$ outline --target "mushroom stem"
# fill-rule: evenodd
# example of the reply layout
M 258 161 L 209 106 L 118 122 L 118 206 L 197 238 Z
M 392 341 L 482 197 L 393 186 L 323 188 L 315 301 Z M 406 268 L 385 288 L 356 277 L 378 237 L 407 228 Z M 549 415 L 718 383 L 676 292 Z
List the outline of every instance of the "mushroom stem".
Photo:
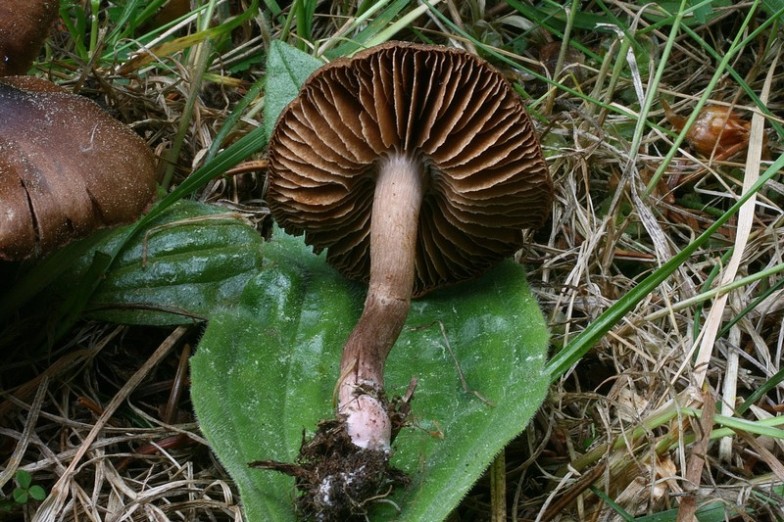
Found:
M 414 283 L 416 246 L 419 215 L 424 192 L 424 180 L 420 162 L 400 154 L 395 154 L 386 159 L 380 167 L 375 189 L 370 228 L 370 280 L 363 312 L 344 347 L 341 363 L 341 373 L 338 385 L 338 413 L 344 416 L 348 433 L 355 445 L 361 448 L 389 452 L 391 440 L 391 424 L 382 396 L 384 379 L 383 374 L 386 357 L 400 334 L 408 313 Z

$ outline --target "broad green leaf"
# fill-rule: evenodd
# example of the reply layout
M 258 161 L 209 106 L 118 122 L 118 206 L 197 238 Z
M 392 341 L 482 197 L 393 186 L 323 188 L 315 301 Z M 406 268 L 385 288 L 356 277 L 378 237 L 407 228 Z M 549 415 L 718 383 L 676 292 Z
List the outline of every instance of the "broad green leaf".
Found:
M 781 17 L 784 10 L 784 0 L 763 0 L 763 6 L 764 8 L 770 16 L 776 16 Z
M 295 98 L 301 86 L 311 73 L 324 64 L 316 58 L 280 40 L 273 40 L 270 45 L 266 70 L 267 76 L 264 110 L 264 127 L 267 137 L 271 136 L 274 126 L 279 115 L 288 103 Z
M 85 313 L 91 317 L 116 323 L 157 325 L 182 324 L 206 319 L 213 308 L 238 299 L 247 281 L 258 272 L 261 262 L 261 239 L 257 231 L 236 214 L 228 213 L 224 208 L 182 200 L 125 245 L 87 303 Z M 113 251 L 116 244 L 126 240 L 130 228 L 126 227 L 115 231 L 103 242 L 77 262 L 72 270 L 65 274 L 57 287 L 59 292 L 68 295 L 90 269 L 94 258 L 102 251 Z
M 31 268 L 25 270 L 17 264 L 5 264 L 3 268 L 11 267 L 15 269 L 20 269 L 21 276 L 15 272 L 10 272 L 13 277 L 0 273 L 0 278 L 8 277 L 8 280 L 0 279 L 0 324 L 9 318 L 45 288 L 61 278 L 62 274 L 83 257 L 95 251 L 95 247 L 114 232 L 109 229 L 103 229 L 97 231 L 89 237 L 75 241 L 56 251 L 44 259 L 33 264 Z
M 214 312 L 192 363 L 192 398 L 201 426 L 212 447 L 239 486 L 247 517 L 250 522 L 293 520 L 294 480 L 277 472 L 249 468 L 248 463 L 255 460 L 295 461 L 304 430 L 311 434 L 319 420 L 333 417 L 332 397 L 342 346 L 361 311 L 364 289 L 343 279 L 326 264 L 323 256 L 314 256 L 301 240 L 279 233 L 265 248 L 265 268 L 258 277 L 250 281 L 238 305 Z M 402 395 L 413 377 L 419 378 L 412 406 L 412 426 L 403 430 L 395 442 L 392 463 L 410 475 L 411 485 L 394 493 L 392 500 L 403 510 L 398 515 L 389 504 L 379 504 L 371 514 L 371 520 L 438 521 L 445 518 L 502 448 L 525 427 L 545 397 L 549 378 L 543 371 L 549 336 L 541 313 L 528 288 L 522 268 L 509 261 L 479 280 L 442 291 L 414 302 L 404 332 L 388 358 L 385 385 L 389 396 Z M 469 389 L 464 389 L 456 366 L 460 365 Z

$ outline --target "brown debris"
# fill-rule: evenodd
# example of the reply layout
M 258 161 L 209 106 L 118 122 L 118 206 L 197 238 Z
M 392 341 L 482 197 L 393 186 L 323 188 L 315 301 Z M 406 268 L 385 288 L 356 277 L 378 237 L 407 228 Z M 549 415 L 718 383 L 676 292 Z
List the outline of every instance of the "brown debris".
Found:
M 390 466 L 388 453 L 358 448 L 352 441 L 348 433 L 343 419 L 321 421 L 314 437 L 307 441 L 304 435 L 297 463 L 263 460 L 250 462 L 251 467 L 276 471 L 294 477 L 297 491 L 296 510 L 301 519 L 306 521 L 333 522 L 364 520 L 369 507 L 374 501 L 388 497 L 395 487 L 408 485 L 409 480 L 405 473 Z M 405 424 L 413 391 L 410 387 L 406 397 L 392 401 L 388 406 L 388 413 L 393 422 L 393 438 Z
M 746 148 L 749 142 L 750 122 L 741 118 L 738 112 L 729 107 L 718 105 L 708 105 L 703 107 L 693 124 L 686 133 L 686 140 L 695 152 L 707 157 L 714 157 L 719 160 L 728 159 Z M 676 114 L 670 107 L 666 101 L 662 99 L 661 104 L 664 109 L 666 118 L 676 131 L 680 132 L 686 124 L 687 118 Z

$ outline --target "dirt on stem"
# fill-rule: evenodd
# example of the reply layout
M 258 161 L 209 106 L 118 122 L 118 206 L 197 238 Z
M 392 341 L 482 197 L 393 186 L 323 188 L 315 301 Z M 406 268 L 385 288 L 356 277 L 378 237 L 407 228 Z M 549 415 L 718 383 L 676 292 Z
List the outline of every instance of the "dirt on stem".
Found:
M 299 456 L 296 463 L 262 460 L 249 463 L 251 467 L 276 471 L 294 477 L 297 492 L 296 509 L 299 519 L 306 521 L 329 522 L 356 521 L 365 520 L 369 509 L 374 503 L 388 499 L 396 487 L 407 486 L 411 480 L 404 472 L 391 466 L 389 452 L 359 448 L 353 443 L 346 426 L 345 416 L 339 415 L 337 419 L 321 421 L 313 438 L 307 439 L 304 432 Z M 406 424 L 410 411 L 410 404 L 417 381 L 413 378 L 405 395 L 389 401 L 383 395 L 379 397 L 385 406 L 392 425 L 392 442 Z

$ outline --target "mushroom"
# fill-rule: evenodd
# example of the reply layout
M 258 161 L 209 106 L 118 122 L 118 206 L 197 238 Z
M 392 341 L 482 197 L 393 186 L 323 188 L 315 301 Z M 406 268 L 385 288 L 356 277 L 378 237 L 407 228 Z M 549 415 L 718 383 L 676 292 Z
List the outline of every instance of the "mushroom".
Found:
M 25 73 L 37 55 L 41 46 L 47 35 L 51 24 L 58 12 L 59 6 L 59 0 L 3 0 L 0 4 L 0 76 Z
M 418 297 L 438 288 L 474 278 L 519 249 L 523 243 L 523 229 L 541 225 L 551 209 L 553 189 L 534 129 L 520 99 L 501 74 L 468 52 L 443 47 L 391 42 L 333 62 L 315 72 L 279 117 L 270 140 L 268 204 L 278 224 L 290 234 L 302 234 L 317 253 L 326 249 L 328 262 L 347 277 L 369 282 L 362 314 L 344 347 L 337 390 L 338 412 L 355 447 L 389 454 L 391 425 L 383 392 L 384 361 L 403 328 L 412 297 Z
M 156 168 L 154 155 L 143 140 L 130 129 L 110 116 L 91 100 L 70 93 L 47 81 L 30 77 L 5 77 L 0 80 L 0 260 L 19 260 L 48 252 L 72 239 L 86 235 L 93 229 L 132 221 L 149 205 L 155 194 L 156 182 Z

